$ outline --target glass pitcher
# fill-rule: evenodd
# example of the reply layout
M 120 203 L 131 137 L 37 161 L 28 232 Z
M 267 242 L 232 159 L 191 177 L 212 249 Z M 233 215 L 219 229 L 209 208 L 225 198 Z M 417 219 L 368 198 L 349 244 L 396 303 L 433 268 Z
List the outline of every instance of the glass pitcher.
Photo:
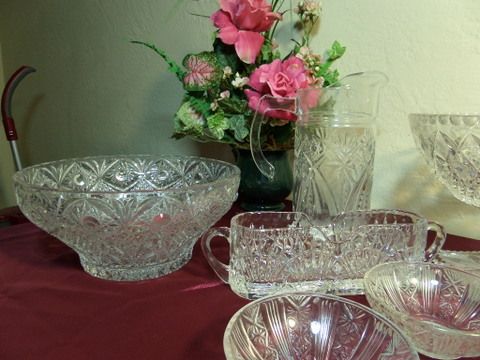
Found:
M 304 212 L 319 224 L 326 221 L 332 216 L 342 212 L 370 208 L 370 196 L 372 185 L 375 144 L 375 119 L 377 112 L 380 89 L 388 82 L 386 75 L 380 72 L 373 71 L 349 74 L 336 83 L 326 88 L 308 88 L 298 90 L 296 98 L 281 98 L 265 95 L 260 100 L 266 107 L 265 113 L 256 113 L 251 125 L 250 140 L 252 156 L 259 170 L 270 179 L 275 175 L 275 168 L 263 155 L 261 145 L 261 130 L 265 115 L 268 111 L 277 110 L 293 113 L 297 116 L 295 132 L 293 203 L 295 211 Z

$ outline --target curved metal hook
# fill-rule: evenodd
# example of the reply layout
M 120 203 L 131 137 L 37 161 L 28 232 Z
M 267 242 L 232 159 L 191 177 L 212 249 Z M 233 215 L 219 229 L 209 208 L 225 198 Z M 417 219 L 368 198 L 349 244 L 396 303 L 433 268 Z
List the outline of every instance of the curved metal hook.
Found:
M 13 94 L 20 81 L 29 74 L 36 71 L 33 67 L 27 66 L 21 66 L 10 78 L 7 83 L 3 91 L 1 101 L 1 113 L 4 127 L 6 135 L 8 141 L 17 140 L 18 137 L 16 131 L 15 124 L 13 120 L 11 109 L 11 103 Z

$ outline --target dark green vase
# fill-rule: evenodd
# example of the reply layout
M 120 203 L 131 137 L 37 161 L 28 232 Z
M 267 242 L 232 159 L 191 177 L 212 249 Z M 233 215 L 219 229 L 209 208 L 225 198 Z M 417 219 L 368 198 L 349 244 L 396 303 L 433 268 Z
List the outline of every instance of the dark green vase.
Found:
M 283 150 L 279 151 L 264 151 L 265 158 L 275 166 L 275 176 L 271 181 L 259 171 L 252 158 L 250 150 L 234 148 L 234 152 L 237 166 L 241 169 L 241 177 L 239 189 L 239 195 L 240 205 L 244 210 L 251 211 L 271 211 L 282 210 L 285 206 L 284 200 L 288 197 L 292 189 L 293 183 L 293 175 L 287 151 Z

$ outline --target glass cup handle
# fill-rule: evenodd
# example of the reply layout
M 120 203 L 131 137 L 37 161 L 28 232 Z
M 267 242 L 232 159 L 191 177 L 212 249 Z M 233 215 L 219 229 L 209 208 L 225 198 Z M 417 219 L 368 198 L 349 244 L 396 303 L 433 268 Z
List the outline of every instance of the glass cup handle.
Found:
M 271 111 L 276 110 L 281 110 L 295 115 L 297 111 L 297 98 L 288 98 L 276 97 L 269 95 L 265 95 L 260 98 L 257 110 L 256 110 L 251 124 L 250 133 L 250 149 L 252 154 L 252 158 L 259 171 L 271 181 L 275 176 L 275 168 L 266 158 L 262 150 L 262 143 L 261 130 L 267 114 Z
M 446 238 L 446 233 L 443 226 L 438 223 L 432 221 L 428 221 L 427 230 L 431 230 L 436 233 L 435 238 L 433 242 L 430 246 L 425 252 L 425 261 L 431 261 L 438 253 L 443 246 L 445 242 Z
M 218 227 L 209 229 L 201 238 L 201 248 L 204 255 L 207 261 L 213 270 L 216 274 L 223 282 L 228 283 L 229 274 L 229 266 L 223 263 L 215 257 L 211 249 L 211 240 L 216 236 L 223 237 L 230 243 L 229 236 L 230 238 L 230 229 L 227 227 Z

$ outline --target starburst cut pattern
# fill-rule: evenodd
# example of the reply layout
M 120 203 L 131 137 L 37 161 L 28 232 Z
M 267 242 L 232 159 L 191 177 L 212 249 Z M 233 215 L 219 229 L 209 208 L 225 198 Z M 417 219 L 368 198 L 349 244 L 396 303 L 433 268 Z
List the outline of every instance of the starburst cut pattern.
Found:
M 304 212 L 313 219 L 318 219 L 345 211 L 369 208 L 375 146 L 373 130 L 369 128 L 327 128 L 303 126 L 296 129 L 295 165 L 294 174 L 302 174 L 302 176 L 295 176 L 295 180 L 293 193 L 296 210 Z
M 480 206 L 480 115 L 441 115 L 413 114 L 410 119 L 411 130 L 416 144 L 438 178 L 450 191 L 456 198 L 474 206 Z
M 109 157 L 66 160 L 32 167 L 18 174 L 15 184 L 20 207 L 33 222 L 74 249 L 79 255 L 85 270 L 96 276 L 119 280 L 131 280 L 159 276 L 177 269 L 190 258 L 193 245 L 200 235 L 217 221 L 231 206 L 237 195 L 239 176 L 238 169 L 232 165 L 217 161 L 192 157 L 165 157 L 140 156 L 136 157 Z
M 410 360 L 417 359 L 416 354 L 403 337 L 386 322 L 374 316 L 365 309 L 350 301 L 338 301 L 334 298 L 299 294 L 273 297 L 247 306 L 231 320 L 227 328 L 225 341 L 227 353 L 231 350 L 235 352 L 237 360 L 273 359 L 278 360 L 294 359 L 315 360 L 336 359 L 340 360 L 357 359 Z
M 366 271 L 380 263 L 404 260 L 420 261 L 424 259 L 425 242 L 427 230 L 427 222 L 423 219 L 417 219 L 399 211 L 384 212 L 374 210 L 345 213 L 334 218 L 334 224 L 326 227 L 318 227 L 313 230 L 308 226 L 273 229 L 259 231 L 253 228 L 244 228 L 236 229 L 237 238 L 242 240 L 237 243 L 232 252 L 230 285 L 241 295 L 250 298 L 257 298 L 276 291 L 289 289 L 296 290 L 300 288 L 339 294 L 356 294 L 363 293 L 363 277 Z
M 451 359 L 463 356 L 468 357 L 480 354 L 480 344 L 477 339 L 480 334 L 480 315 L 478 311 L 480 304 L 480 287 L 473 276 L 462 272 L 443 267 L 427 264 L 407 264 L 398 263 L 389 265 L 388 269 L 384 266 L 377 270 L 375 276 L 367 275 L 365 279 L 367 291 L 367 298 L 372 307 L 384 314 L 400 326 L 416 345 L 420 352 L 427 354 L 432 357 Z

